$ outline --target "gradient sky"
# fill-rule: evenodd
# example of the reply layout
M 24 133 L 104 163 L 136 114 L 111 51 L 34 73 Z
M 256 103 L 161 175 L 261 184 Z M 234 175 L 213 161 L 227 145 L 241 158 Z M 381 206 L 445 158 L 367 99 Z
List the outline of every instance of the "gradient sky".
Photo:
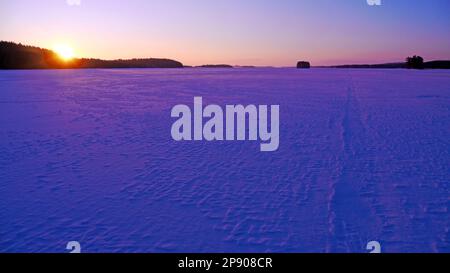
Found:
M 309 60 L 315 65 L 358 63 L 379 63 L 403 60 L 408 55 L 419 54 L 427 60 L 436 59 L 450 59 L 450 0 L 382 0 L 382 6 L 369 6 L 365 0 L 128 0 L 81 0 L 81 5 L 70 5 L 66 2 L 75 0 L 0 0 L 0 39 L 50 48 L 57 44 L 63 43 L 71 45 L 78 57 L 92 57 L 108 59 L 140 57 L 164 57 L 178 60 L 187 65 L 222 63 L 237 65 L 258 65 L 291 66 L 298 60 Z

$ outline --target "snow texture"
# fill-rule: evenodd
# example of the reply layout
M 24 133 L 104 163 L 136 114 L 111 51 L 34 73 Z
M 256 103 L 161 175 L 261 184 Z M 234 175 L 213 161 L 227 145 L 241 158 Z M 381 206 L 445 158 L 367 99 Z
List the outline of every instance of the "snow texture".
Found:
M 115 70 L 70 70 L 0 71 L 0 252 L 67 252 L 65 247 L 68 241 L 79 241 L 84 252 L 367 252 L 366 245 L 369 241 L 380 241 L 383 252 L 450 252 L 449 210 L 450 156 L 450 73 L 446 71 L 312 69 L 308 70 L 284 69 L 119 69 Z M 174 142 L 169 132 L 174 121 L 169 112 L 175 104 L 192 105 L 194 96 L 202 96 L 204 104 L 280 104 L 280 148 L 277 152 L 261 153 L 258 141 Z

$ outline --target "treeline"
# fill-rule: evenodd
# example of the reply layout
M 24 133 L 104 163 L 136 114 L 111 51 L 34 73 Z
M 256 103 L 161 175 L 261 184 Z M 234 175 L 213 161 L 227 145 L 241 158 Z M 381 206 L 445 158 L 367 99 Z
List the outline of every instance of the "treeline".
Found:
M 90 59 L 83 58 L 79 59 L 75 58 L 67 61 L 62 60 L 56 53 L 50 50 L 42 48 L 14 43 L 12 42 L 0 41 L 0 69 L 69 69 L 92 68 L 182 68 L 183 64 L 177 61 L 167 59 L 145 58 L 147 59 L 112 60 Z
M 385 64 L 356 64 L 346 65 L 330 66 L 333 68 L 406 68 L 406 63 L 387 63 Z
M 206 64 L 208 65 L 204 65 L 196 66 L 199 68 L 233 68 L 233 66 L 232 65 L 224 64 Z
M 332 68 L 396 68 L 419 69 L 450 69 L 450 61 L 442 60 L 424 62 L 424 59 L 420 56 L 414 56 L 410 57 L 407 57 L 404 63 L 397 63 L 375 64 L 349 65 L 332 66 Z
M 50 50 L 37 47 L 29 46 L 18 44 L 12 42 L 8 42 L 0 41 L 0 69 L 36 69 L 59 68 L 64 68 L 64 64 L 56 53 Z
M 74 60 L 73 68 L 182 68 L 183 64 L 177 61 L 166 59 L 147 58 L 143 59 L 133 59 L 121 60 L 123 59 L 115 60 L 111 60 L 89 59 L 78 59 Z
M 450 61 L 429 61 L 424 63 L 423 66 L 424 69 L 450 69 Z

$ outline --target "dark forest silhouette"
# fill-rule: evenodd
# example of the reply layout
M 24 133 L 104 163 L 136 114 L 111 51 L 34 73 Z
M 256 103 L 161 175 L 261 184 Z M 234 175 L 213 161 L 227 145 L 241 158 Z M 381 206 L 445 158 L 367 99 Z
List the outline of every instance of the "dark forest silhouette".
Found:
M 421 56 L 417 56 L 415 55 L 412 57 L 407 57 L 406 60 L 406 67 L 410 69 L 424 69 L 424 60 Z
M 297 66 L 295 66 L 299 69 L 309 69 L 311 67 L 310 62 L 304 61 L 299 61 L 298 63 L 297 61 Z
M 376 69 L 383 68 L 387 69 L 392 68 L 397 68 L 420 69 L 450 69 L 450 60 L 440 60 L 425 62 L 423 58 L 416 55 L 412 57 L 407 57 L 405 62 L 392 63 L 376 64 L 358 64 L 348 65 L 328 66 L 331 68 L 367 68 Z
M 32 46 L 28 46 L 11 42 L 0 41 L 0 69 L 65 69 L 72 68 L 76 69 L 83 68 L 179 68 L 183 67 L 183 64 L 177 61 L 166 59 L 146 58 L 148 59 L 110 60 L 93 59 L 81 58 L 76 58 L 65 61 L 60 58 L 58 54 L 50 50 Z

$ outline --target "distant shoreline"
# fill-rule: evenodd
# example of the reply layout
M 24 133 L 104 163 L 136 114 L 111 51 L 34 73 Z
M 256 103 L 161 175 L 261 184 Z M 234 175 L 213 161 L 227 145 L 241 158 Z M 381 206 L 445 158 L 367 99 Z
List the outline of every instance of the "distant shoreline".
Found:
M 36 70 L 44 71 L 50 71 L 55 70 L 59 71 L 80 70 L 120 70 L 129 69 L 138 70 L 153 69 L 176 70 L 216 70 L 237 70 L 235 71 L 244 70 L 273 69 L 277 69 L 281 70 L 284 69 L 301 70 L 294 67 L 277 67 L 273 66 L 269 67 L 265 66 L 257 67 L 259 66 L 245 67 L 207 67 L 187 66 L 182 67 L 163 67 L 165 68 L 157 67 L 122 67 L 104 68 L 100 67 L 82 68 L 22 68 L 1 68 L 0 66 L 0 71 L 38 71 Z M 412 70 L 407 68 L 386 68 L 350 67 L 335 67 L 317 66 L 313 66 L 308 70 L 323 69 L 327 69 L 342 70 L 346 69 L 369 70 L 371 69 L 376 70 Z M 446 70 L 450 69 L 450 68 L 425 68 L 424 70 Z
M 11 42 L 0 41 L 0 68 L 5 70 L 10 69 L 77 69 L 96 68 L 100 69 L 121 68 L 183 68 L 183 63 L 174 60 L 161 58 L 144 58 L 107 60 L 88 58 L 75 58 L 68 60 L 64 60 L 57 54 L 53 51 L 48 49 L 24 45 Z
M 187 66 L 176 60 L 161 58 L 143 58 L 125 59 L 107 60 L 88 58 L 75 58 L 65 61 L 53 51 L 48 49 L 19 44 L 12 42 L 0 41 L 0 70 L 34 70 L 63 69 L 121 69 L 168 68 L 194 68 L 217 69 L 246 68 L 250 69 L 267 68 L 295 68 L 295 66 L 289 67 L 257 66 L 237 66 L 226 64 L 209 64 L 197 66 Z M 373 64 L 354 64 L 342 65 L 320 66 L 311 66 L 311 68 L 364 69 L 407 69 L 407 63 L 396 62 L 395 63 Z M 450 60 L 436 60 L 423 63 L 423 69 L 450 69 Z
M 399 62 L 395 63 L 373 64 L 353 64 L 345 65 L 323 66 L 317 66 L 314 68 L 337 68 L 341 69 L 346 68 L 371 69 L 408 69 L 407 64 L 402 62 Z M 433 60 L 435 61 L 430 61 L 422 63 L 424 64 L 423 69 L 450 69 L 450 60 Z

